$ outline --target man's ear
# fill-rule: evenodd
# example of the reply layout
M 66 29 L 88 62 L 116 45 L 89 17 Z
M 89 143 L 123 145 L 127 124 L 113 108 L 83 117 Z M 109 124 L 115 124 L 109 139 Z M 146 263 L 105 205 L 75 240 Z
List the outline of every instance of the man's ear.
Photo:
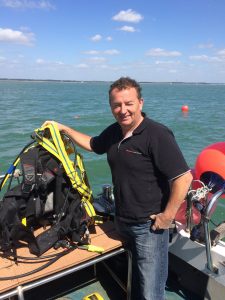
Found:
M 144 99 L 142 98 L 140 98 L 139 101 L 141 105 L 141 110 L 142 110 L 144 103 Z

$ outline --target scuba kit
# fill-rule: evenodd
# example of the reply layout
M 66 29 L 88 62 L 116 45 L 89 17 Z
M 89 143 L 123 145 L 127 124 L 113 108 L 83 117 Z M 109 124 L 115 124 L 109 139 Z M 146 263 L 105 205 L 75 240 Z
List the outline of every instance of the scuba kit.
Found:
M 40 256 L 52 247 L 58 248 L 63 247 L 69 250 L 81 247 L 90 251 L 93 251 L 90 244 L 89 235 L 89 227 L 95 223 L 95 210 L 92 204 L 93 200 L 92 192 L 90 188 L 82 157 L 77 151 L 73 141 L 67 136 L 59 131 L 56 125 L 53 123 L 41 128 L 35 130 L 32 136 L 33 140 L 29 144 L 24 147 L 7 172 L 0 185 L 0 191 L 9 180 L 7 190 L 0 204 L 0 252 L 7 257 L 13 256 L 17 260 L 17 248 L 27 246 L 29 249 L 30 253 L 40 258 Z M 12 187 L 12 178 L 18 176 L 18 183 Z M 35 231 L 40 228 L 44 228 L 40 234 L 35 237 Z M 21 175 L 16 174 L 19 163 L 21 166 Z M 72 154 L 75 156 L 73 161 L 69 158 Z

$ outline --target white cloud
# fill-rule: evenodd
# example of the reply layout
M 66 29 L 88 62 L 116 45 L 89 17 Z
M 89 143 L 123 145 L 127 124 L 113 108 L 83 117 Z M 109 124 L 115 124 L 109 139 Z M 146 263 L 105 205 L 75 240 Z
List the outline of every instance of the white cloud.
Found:
M 113 40 L 111 36 L 107 36 L 109 37 L 106 37 L 107 42 L 108 41 L 112 41 Z
M 1 0 L 0 4 L 2 6 L 14 9 L 51 9 L 55 9 L 55 6 L 49 1 L 42 0 L 38 1 L 30 0 Z
M 183 55 L 180 52 L 176 51 L 169 51 L 159 48 L 153 48 L 148 51 L 147 51 L 146 55 L 148 56 L 159 57 L 175 57 Z
M 0 42 L 8 42 L 20 44 L 27 45 L 31 46 L 34 40 L 34 34 L 32 33 L 26 33 L 21 31 L 13 30 L 9 28 L 4 28 L 6 29 L 0 28 Z
M 46 63 L 44 59 L 38 58 L 37 60 L 36 58 L 36 63 L 39 64 L 45 64 Z
M 61 66 L 66 65 L 61 61 L 48 61 L 41 58 L 39 58 L 35 60 L 36 64 L 40 65 L 51 66 Z
M 219 62 L 223 61 L 222 58 L 216 57 L 212 57 L 202 54 L 204 55 L 197 55 L 189 56 L 189 59 L 192 60 L 198 61 L 209 62 Z
M 81 63 L 82 64 L 78 64 L 77 67 L 83 69 L 85 69 L 89 67 L 87 64 Z
M 206 55 L 191 55 L 193 56 L 189 56 L 190 61 L 191 60 L 202 61 L 207 61 L 208 60 L 208 56 Z
M 225 49 L 223 49 L 219 51 L 218 50 L 217 55 L 218 55 L 222 57 L 225 57 Z
M 123 10 L 119 12 L 119 13 L 112 17 L 112 20 L 116 21 L 129 22 L 136 23 L 140 22 L 143 18 L 144 17 L 140 14 L 136 12 L 131 9 L 129 9 L 125 11 Z
M 129 32 L 134 32 L 137 30 L 132 26 L 124 26 L 120 28 L 119 29 L 119 30 Z
M 101 63 L 106 61 L 106 58 L 104 57 L 96 56 L 89 59 L 89 61 L 93 63 L 98 63 L 96 64 Z
M 103 38 L 102 37 L 100 34 L 96 34 L 96 35 L 91 37 L 91 40 L 95 42 L 99 41 Z
M 120 53 L 118 50 L 114 49 L 111 49 L 103 51 L 104 54 L 109 55 L 116 55 Z
M 173 69 L 171 69 L 170 68 L 169 73 L 177 73 L 177 70 Z
M 116 55 L 120 53 L 118 50 L 114 49 L 110 49 L 106 50 L 100 51 L 95 50 L 91 50 L 83 52 L 84 54 L 91 55 L 100 55 L 102 54 L 105 55 L 103 54 L 108 55 Z
M 215 46 L 211 43 L 206 43 L 204 44 L 200 44 L 199 43 L 198 48 L 203 49 L 209 49 L 214 47 Z
M 100 51 L 94 50 L 88 50 L 90 51 L 85 51 L 82 53 L 89 55 L 97 55 L 101 52 Z
M 1 56 L 0 57 L 0 62 L 3 62 L 7 59 L 5 57 Z
M 158 60 L 154 62 L 156 63 L 154 64 L 161 65 L 172 65 L 170 64 L 174 65 L 177 64 L 175 65 L 180 64 L 180 61 L 162 61 Z
M 105 64 L 103 65 L 101 65 L 100 68 L 103 69 L 109 69 L 109 66 Z
M 97 42 L 103 39 L 103 36 L 99 34 L 97 34 L 93 36 L 89 39 L 92 40 L 93 42 Z M 104 38 L 105 40 L 110 42 L 111 41 L 114 39 L 110 36 L 106 36 L 108 37 Z

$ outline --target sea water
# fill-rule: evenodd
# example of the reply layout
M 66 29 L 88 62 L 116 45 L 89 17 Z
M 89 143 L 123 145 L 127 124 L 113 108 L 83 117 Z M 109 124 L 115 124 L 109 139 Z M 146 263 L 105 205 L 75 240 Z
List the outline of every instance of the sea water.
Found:
M 30 141 L 30 134 L 46 120 L 53 120 L 63 123 L 91 136 L 96 135 L 114 121 L 110 109 L 108 99 L 108 90 L 111 82 L 80 82 L 0 80 L 0 174 L 4 174 L 21 149 Z M 171 128 L 182 151 L 190 167 L 194 168 L 196 158 L 202 149 L 211 144 L 225 140 L 225 85 L 209 84 L 165 83 L 141 83 L 144 102 L 144 110 L 149 117 Z M 101 186 L 112 182 L 105 155 L 97 155 L 78 148 L 83 156 L 89 180 L 94 194 L 101 192 Z M 223 220 L 225 219 L 223 200 L 218 213 Z M 184 105 L 188 105 L 190 111 L 184 115 L 180 108 Z

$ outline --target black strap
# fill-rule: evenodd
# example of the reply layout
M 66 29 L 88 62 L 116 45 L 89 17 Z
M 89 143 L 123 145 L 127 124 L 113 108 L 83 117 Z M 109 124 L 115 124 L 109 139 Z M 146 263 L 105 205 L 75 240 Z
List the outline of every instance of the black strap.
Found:
M 26 152 L 22 154 L 20 158 L 21 162 L 21 165 L 23 173 L 22 192 L 22 196 L 25 198 L 29 198 L 30 192 L 34 189 L 37 182 L 37 167 L 38 153 L 39 149 L 36 147 L 30 149 Z
M 81 221 L 82 213 L 81 208 L 81 204 L 80 200 L 79 195 L 74 195 L 75 198 L 74 198 L 70 204 L 68 209 L 67 210 L 66 215 L 58 224 L 58 234 L 61 239 L 68 235 L 72 235 L 72 234 L 77 232 L 79 234 L 75 235 L 77 237 L 72 240 L 76 242 L 77 242 L 81 241 L 79 233 Z
M 65 202 L 67 199 L 66 195 L 64 195 L 62 191 L 63 189 L 62 185 L 64 180 L 63 179 L 63 175 L 64 171 L 61 167 L 60 169 L 59 167 L 58 172 L 56 179 L 55 188 L 54 195 L 55 193 L 54 202 L 54 206 L 55 214 L 60 218 L 59 214 L 62 214 L 62 209 L 65 214 L 66 206 L 67 206 Z
M 60 235 L 61 227 L 59 224 L 55 224 L 50 228 L 37 236 L 36 240 L 38 247 L 38 252 L 37 254 L 34 250 L 36 249 L 31 249 L 30 247 L 30 252 L 35 255 L 39 256 L 46 252 L 48 250 L 55 245 L 56 242 L 60 239 Z
M 18 241 L 23 241 L 27 243 L 30 251 L 31 253 L 36 255 L 38 256 L 40 252 L 40 250 L 35 237 L 31 230 L 25 226 L 21 224 L 20 224 L 13 226 L 11 230 L 11 238 L 14 245 L 18 245 Z

